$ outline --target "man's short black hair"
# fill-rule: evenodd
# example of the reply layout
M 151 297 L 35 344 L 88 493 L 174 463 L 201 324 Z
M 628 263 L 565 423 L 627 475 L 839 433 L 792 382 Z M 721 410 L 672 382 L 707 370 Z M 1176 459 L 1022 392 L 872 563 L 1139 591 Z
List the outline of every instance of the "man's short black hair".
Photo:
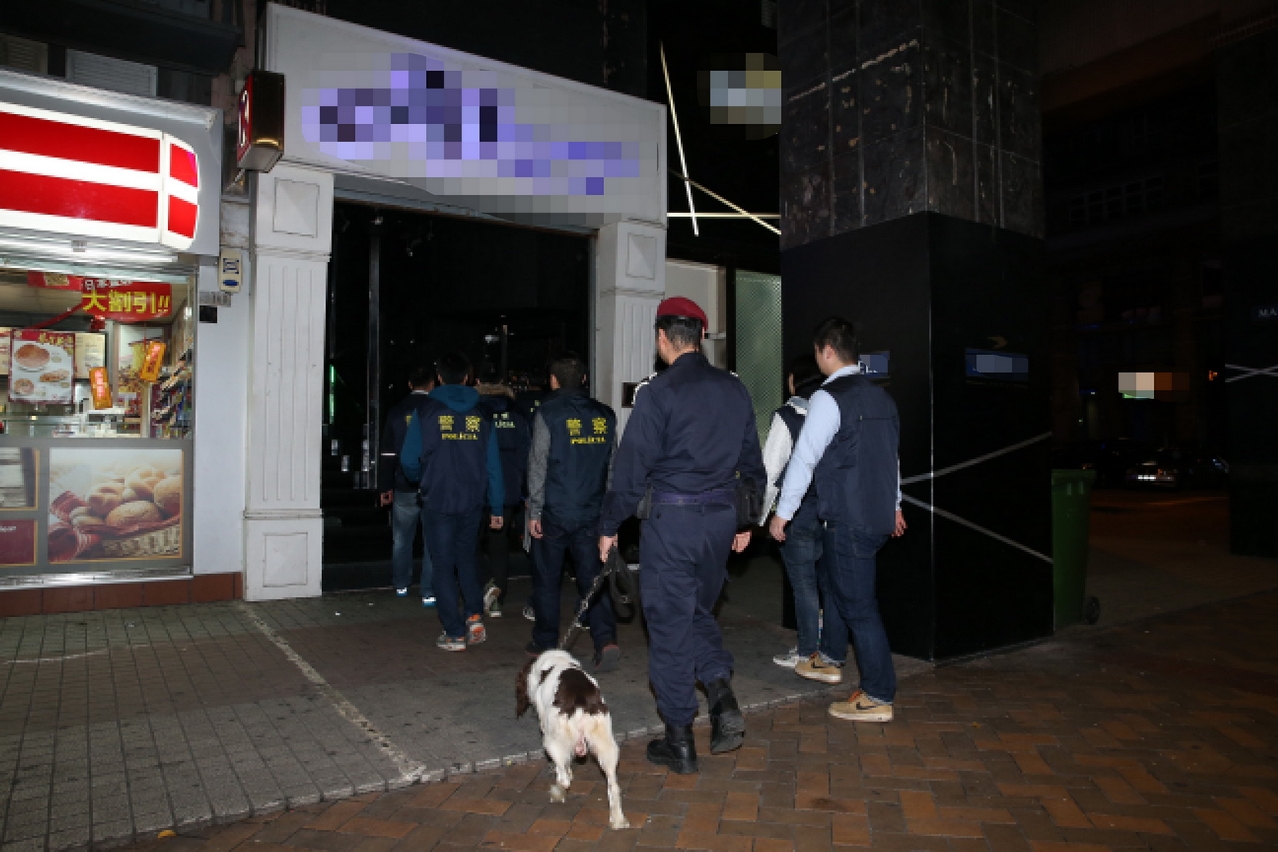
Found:
M 575 352 L 565 351 L 554 356 L 549 363 L 547 372 L 558 381 L 560 388 L 568 390 L 574 390 L 580 388 L 585 377 L 585 363 Z
M 655 328 L 660 331 L 664 330 L 671 344 L 680 349 L 695 348 L 700 348 L 702 336 L 702 324 L 700 320 L 694 318 L 679 316 L 661 316 L 656 319 Z
M 412 369 L 409 376 L 409 384 L 411 388 L 418 389 L 425 388 L 434 382 L 435 378 L 435 371 L 427 366 L 417 366 Z
M 471 363 L 468 357 L 462 352 L 456 351 L 443 354 L 436 361 L 435 368 L 440 380 L 447 385 L 459 385 L 466 384 L 471 377 Z
M 850 321 L 839 317 L 833 317 L 822 322 L 814 332 L 813 342 L 815 350 L 821 350 L 828 346 L 834 349 L 840 360 L 846 364 L 858 363 L 859 357 L 859 346 L 854 327 Z
M 795 395 L 806 397 L 823 381 L 817 362 L 813 353 L 809 352 L 793 357 L 787 368 L 787 376 L 793 378 Z

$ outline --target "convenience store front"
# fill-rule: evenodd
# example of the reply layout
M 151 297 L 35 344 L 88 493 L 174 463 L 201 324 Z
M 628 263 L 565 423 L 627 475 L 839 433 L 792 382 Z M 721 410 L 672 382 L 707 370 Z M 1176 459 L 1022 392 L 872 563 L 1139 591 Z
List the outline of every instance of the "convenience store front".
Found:
M 221 111 L 101 91 L 39 76 L 0 71 L 0 427 L 0 616 L 237 597 L 239 564 L 220 566 L 222 573 L 197 580 L 193 568 L 197 327 L 199 282 L 214 288 L 219 239 Z

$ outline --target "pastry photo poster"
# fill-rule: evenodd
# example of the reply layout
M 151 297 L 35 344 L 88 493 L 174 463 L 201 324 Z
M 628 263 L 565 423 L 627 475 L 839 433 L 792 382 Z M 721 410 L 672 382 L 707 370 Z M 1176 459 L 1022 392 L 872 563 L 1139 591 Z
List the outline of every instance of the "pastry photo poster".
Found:
M 69 404 L 73 402 L 72 382 L 75 366 L 75 334 L 31 329 L 13 329 L 10 347 L 9 398 L 11 402 Z
M 51 562 L 124 560 L 163 560 L 183 557 L 184 450 L 164 448 L 117 449 L 53 447 L 50 452 L 50 497 L 48 539 L 48 557 Z

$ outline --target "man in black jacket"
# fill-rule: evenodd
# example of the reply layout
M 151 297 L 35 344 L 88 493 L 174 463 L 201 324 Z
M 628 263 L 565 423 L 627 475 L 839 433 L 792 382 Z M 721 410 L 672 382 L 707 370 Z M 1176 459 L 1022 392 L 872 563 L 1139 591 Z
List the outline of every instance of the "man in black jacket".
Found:
M 419 483 L 407 480 L 399 461 L 408 422 L 427 402 L 434 383 L 433 371 L 425 367 L 417 367 L 412 371 L 408 383 L 410 394 L 393 407 L 387 416 L 381 440 L 381 458 L 378 468 L 378 488 L 382 507 L 392 506 L 392 577 L 397 596 L 407 596 L 413 573 L 413 550 L 420 514 L 417 495 Z M 433 606 L 432 567 L 428 551 L 423 547 L 422 572 L 420 587 L 424 606 Z

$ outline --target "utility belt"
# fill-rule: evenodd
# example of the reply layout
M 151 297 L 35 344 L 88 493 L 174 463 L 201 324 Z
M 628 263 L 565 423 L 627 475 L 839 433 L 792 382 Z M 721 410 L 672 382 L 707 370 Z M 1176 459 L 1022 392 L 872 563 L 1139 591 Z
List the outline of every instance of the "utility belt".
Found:
M 649 486 L 636 511 L 635 516 L 642 520 L 650 518 L 653 505 L 707 506 L 712 505 L 732 507 L 736 510 L 738 527 L 744 527 L 757 523 L 761 510 L 761 499 L 753 484 L 739 479 L 734 487 L 714 490 L 697 494 L 682 494 L 667 492 L 656 492 Z

